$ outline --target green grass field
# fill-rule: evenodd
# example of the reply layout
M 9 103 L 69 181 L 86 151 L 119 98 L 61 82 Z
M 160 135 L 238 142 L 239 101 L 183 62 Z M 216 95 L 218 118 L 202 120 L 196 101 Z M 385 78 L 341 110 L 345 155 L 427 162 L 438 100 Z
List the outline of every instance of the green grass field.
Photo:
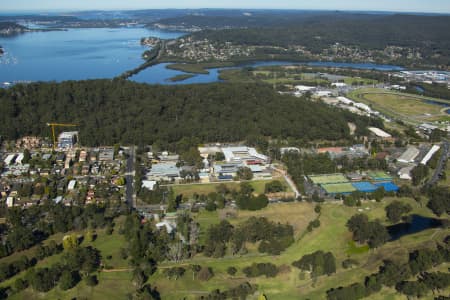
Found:
M 324 184 L 320 186 L 329 194 L 333 194 L 350 193 L 357 190 L 351 183 L 339 183 L 335 184 Z

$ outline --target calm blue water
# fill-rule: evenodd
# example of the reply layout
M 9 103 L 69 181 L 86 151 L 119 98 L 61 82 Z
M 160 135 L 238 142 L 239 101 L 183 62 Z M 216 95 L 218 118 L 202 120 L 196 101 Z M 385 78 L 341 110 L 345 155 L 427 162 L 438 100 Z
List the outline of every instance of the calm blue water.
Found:
M 67 31 L 36 32 L 10 37 L 0 37 L 0 43 L 7 53 L 0 58 L 0 82 L 31 81 L 55 81 L 103 78 L 112 78 L 127 70 L 132 69 L 142 64 L 141 54 L 148 48 L 140 45 L 140 38 L 148 36 L 157 36 L 165 39 L 178 37 L 183 33 L 156 31 L 143 28 L 121 28 L 115 29 L 101 28 L 93 29 L 71 29 Z
M 412 215 L 409 221 L 405 223 L 401 223 L 386 227 L 390 235 L 392 240 L 396 240 L 406 235 L 420 232 L 424 230 L 432 228 L 436 228 L 442 226 L 442 222 L 437 219 L 425 217 L 418 215 Z

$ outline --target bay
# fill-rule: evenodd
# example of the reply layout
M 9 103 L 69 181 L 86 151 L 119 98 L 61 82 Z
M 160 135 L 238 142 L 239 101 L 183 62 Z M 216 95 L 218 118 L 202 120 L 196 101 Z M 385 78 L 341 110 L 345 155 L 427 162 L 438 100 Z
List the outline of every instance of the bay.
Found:
M 184 33 L 150 30 L 140 27 L 104 28 L 70 29 L 66 31 L 53 31 L 31 32 L 9 37 L 0 37 L 0 44 L 6 53 L 0 58 L 0 82 L 54 81 L 112 78 L 143 63 L 142 53 L 149 48 L 141 45 L 139 40 L 143 37 L 153 36 L 165 39 L 177 38 Z

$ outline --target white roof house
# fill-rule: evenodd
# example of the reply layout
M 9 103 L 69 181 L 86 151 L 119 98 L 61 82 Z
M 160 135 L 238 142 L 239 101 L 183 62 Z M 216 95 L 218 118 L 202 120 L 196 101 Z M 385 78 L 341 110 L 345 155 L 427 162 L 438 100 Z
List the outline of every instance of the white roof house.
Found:
M 17 157 L 15 161 L 16 164 L 22 164 L 22 162 L 24 158 L 24 154 L 22 153 L 20 153 Z
M 356 103 L 355 102 L 345 97 L 339 96 L 341 97 L 337 97 L 337 98 L 339 101 L 340 102 L 341 102 L 348 105 L 352 104 Z
M 5 164 L 8 165 L 9 165 L 13 162 L 16 155 L 14 154 L 9 154 L 4 160 Z
M 431 124 L 424 123 L 420 125 L 419 124 L 419 129 L 430 132 L 434 130 L 440 128 L 436 126 Z
M 430 150 L 425 156 L 420 163 L 424 165 L 426 165 L 428 162 L 437 151 L 439 151 L 440 147 L 441 146 L 435 145 L 433 145 L 433 146 Z
M 403 168 L 398 171 L 398 176 L 399 174 L 400 179 L 411 180 L 412 180 L 411 173 L 412 169 L 416 166 L 408 166 Z
M 333 94 L 332 93 L 331 91 L 318 91 L 314 93 L 316 94 L 315 95 L 319 97 L 328 97 Z
M 360 109 L 365 111 L 370 112 L 372 111 L 370 107 L 367 105 L 363 103 L 356 102 L 355 104 L 354 102 L 354 106 Z
M 294 88 L 298 91 L 302 92 L 313 91 L 317 89 L 317 87 L 315 86 L 308 86 L 302 85 L 298 85 Z
M 283 147 L 281 148 L 280 149 L 280 153 L 283 155 L 290 152 L 299 153 L 300 153 L 300 149 L 296 147 Z
M 58 196 L 52 200 L 57 204 L 60 203 L 63 199 L 63 197 L 61 196 Z
M 14 204 L 14 197 L 7 197 L 6 201 L 7 207 L 12 207 Z
M 378 137 L 384 138 L 388 138 L 393 137 L 390 134 L 376 127 L 368 127 L 369 132 L 370 131 Z
M 412 146 L 411 147 L 407 147 L 409 148 L 396 160 L 399 162 L 406 163 L 410 163 L 414 162 L 415 158 L 420 154 L 420 152 L 416 147 Z
M 68 185 L 68 191 L 70 191 L 74 190 L 75 187 L 77 182 L 76 180 L 71 180 Z
M 337 82 L 330 84 L 335 87 L 346 87 L 347 85 L 346 83 L 340 82 Z
M 142 186 L 143 188 L 147 188 L 149 190 L 153 190 L 157 182 L 154 180 L 143 180 L 142 182 Z
M 156 226 L 159 230 L 160 229 L 164 227 L 169 234 L 173 232 L 176 228 L 176 224 L 172 223 L 173 222 L 169 222 L 165 220 L 164 221 L 157 223 Z

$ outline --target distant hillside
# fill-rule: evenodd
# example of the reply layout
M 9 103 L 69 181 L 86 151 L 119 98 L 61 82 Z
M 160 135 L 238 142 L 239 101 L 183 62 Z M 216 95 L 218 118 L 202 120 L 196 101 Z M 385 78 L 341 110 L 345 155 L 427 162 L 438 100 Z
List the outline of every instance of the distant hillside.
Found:
M 387 63 L 412 67 L 436 67 L 445 69 L 450 67 L 450 16 L 438 15 L 431 16 L 394 14 L 381 15 L 338 13 L 321 14 L 254 15 L 230 17 L 188 16 L 159 21 L 158 23 L 194 29 L 198 31 L 187 37 L 179 38 L 180 42 L 170 49 L 175 57 L 189 58 L 204 52 L 207 61 L 213 58 L 225 61 L 233 61 L 243 59 L 252 59 L 311 60 Z M 228 55 L 210 53 L 207 43 L 213 45 L 212 49 L 240 48 L 230 50 Z M 198 61 L 202 61 L 202 57 L 193 57 Z M 199 49 L 199 43 L 206 44 Z
M 244 28 L 292 26 L 296 26 L 310 22 L 314 22 L 318 20 L 326 20 L 330 18 L 355 19 L 364 18 L 374 18 L 378 16 L 374 15 L 366 15 L 337 12 L 297 11 L 261 10 L 253 11 L 237 10 L 216 11 L 200 13 L 195 13 L 159 20 L 148 25 L 162 27 L 176 27 L 187 30 L 198 29 L 215 29 L 238 28 Z
M 274 27 L 270 25 L 262 30 L 256 28 L 224 30 L 219 32 L 207 31 L 193 34 L 198 39 L 206 38 L 216 41 L 226 41 L 241 44 L 285 46 L 296 44 L 304 44 L 313 50 L 325 46 L 336 43 L 342 43 L 348 45 L 358 45 L 364 48 L 382 49 L 387 46 L 399 46 L 436 48 L 448 52 L 450 44 L 450 16 L 426 16 L 404 15 L 375 16 L 349 15 L 338 15 L 334 17 L 330 16 L 306 19 L 295 21 L 287 21 L 277 26 L 274 21 Z

